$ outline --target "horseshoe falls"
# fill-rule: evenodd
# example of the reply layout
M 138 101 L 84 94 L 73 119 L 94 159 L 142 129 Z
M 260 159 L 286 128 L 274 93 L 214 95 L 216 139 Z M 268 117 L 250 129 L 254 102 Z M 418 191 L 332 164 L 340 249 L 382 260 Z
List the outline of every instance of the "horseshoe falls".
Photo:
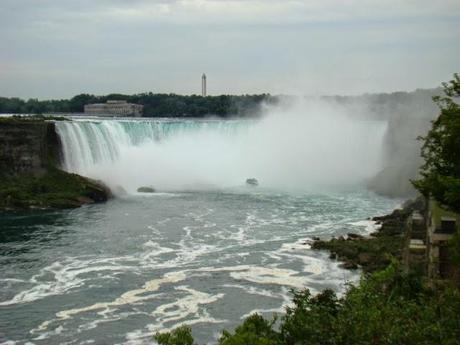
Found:
M 299 113 L 295 111 L 281 113 L 276 112 L 258 120 L 181 120 L 173 119 L 151 120 L 79 120 L 57 122 L 57 129 L 63 146 L 63 165 L 66 170 L 103 181 L 115 190 L 123 190 L 131 194 L 140 186 L 152 186 L 159 191 L 198 190 L 215 190 L 242 186 L 247 178 L 257 178 L 262 188 L 290 191 L 334 189 L 359 185 L 379 171 L 381 167 L 382 142 L 387 123 L 375 121 L 365 121 L 353 120 L 337 113 Z
M 116 197 L 106 203 L 90 205 L 72 210 L 4 214 L 0 218 L 0 344 L 154 344 L 153 334 L 189 324 L 199 344 L 215 344 L 222 329 L 232 329 L 251 313 L 258 312 L 268 317 L 281 313 L 290 302 L 290 289 L 309 288 L 314 294 L 328 287 L 341 293 L 349 282 L 359 280 L 359 272 L 344 270 L 324 252 L 311 250 L 308 243 L 316 236 L 326 238 L 351 232 L 366 234 L 374 230 L 374 223 L 366 219 L 392 210 L 400 201 L 379 196 L 364 189 L 365 181 L 381 168 L 382 143 L 387 123 L 360 120 L 331 108 L 274 109 L 262 118 L 249 120 L 185 119 L 133 119 L 79 118 L 55 122 L 62 147 L 62 165 L 65 170 L 103 181 L 115 192 Z M 156 193 L 137 193 L 140 186 L 152 186 Z M 258 187 L 244 185 L 247 178 L 257 178 Z

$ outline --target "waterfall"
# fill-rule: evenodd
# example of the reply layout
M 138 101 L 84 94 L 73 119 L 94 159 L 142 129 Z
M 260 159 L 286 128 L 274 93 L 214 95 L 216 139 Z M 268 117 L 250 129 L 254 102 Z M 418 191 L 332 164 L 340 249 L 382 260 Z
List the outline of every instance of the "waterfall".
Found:
M 122 153 L 139 148 L 151 146 L 161 146 L 161 143 L 169 138 L 191 135 L 203 135 L 203 133 L 217 133 L 222 136 L 229 137 L 243 131 L 253 122 L 249 121 L 229 120 L 225 121 L 213 120 L 173 120 L 169 119 L 157 120 L 147 120 L 143 121 L 137 120 L 99 119 L 95 120 L 89 119 L 74 119 L 70 121 L 62 121 L 56 122 L 56 128 L 62 144 L 63 158 L 62 167 L 67 171 L 94 178 L 105 180 L 98 172 L 104 167 L 115 166 L 121 158 Z M 103 181 L 109 184 L 111 181 Z
M 260 120 L 195 120 L 147 119 L 143 120 L 109 119 L 77 119 L 56 123 L 57 132 L 61 139 L 64 158 L 63 168 L 68 171 L 101 180 L 116 190 L 120 187 L 130 193 L 134 193 L 139 186 L 152 186 L 163 191 L 226 188 L 242 186 L 247 178 L 258 178 L 261 188 L 294 189 L 320 189 L 326 186 L 345 186 L 361 183 L 381 169 L 382 144 L 386 126 L 385 122 L 356 120 L 334 108 L 304 108 L 276 109 Z

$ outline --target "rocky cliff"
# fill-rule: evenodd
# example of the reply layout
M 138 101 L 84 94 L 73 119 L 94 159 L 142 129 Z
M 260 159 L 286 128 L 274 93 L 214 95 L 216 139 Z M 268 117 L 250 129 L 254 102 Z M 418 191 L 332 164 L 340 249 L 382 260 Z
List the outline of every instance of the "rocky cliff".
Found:
M 110 196 L 110 191 L 100 183 L 77 175 L 68 173 L 59 169 L 60 142 L 55 130 L 55 124 L 51 121 L 46 121 L 40 118 L 0 118 L 0 210 L 63 208 L 77 207 L 87 203 L 106 201 Z
M 13 118 L 11 119 L 2 119 L 0 122 L 0 175 L 15 176 L 21 174 L 26 174 L 36 176 L 42 176 L 46 171 L 48 165 L 58 162 L 59 152 L 59 145 L 58 138 L 55 131 L 54 123 L 41 120 L 22 120 Z
M 437 90 L 420 90 L 410 93 L 401 93 L 389 98 L 384 102 L 375 103 L 372 109 L 374 113 L 380 114 L 376 118 L 387 119 L 388 125 L 383 144 L 383 166 L 381 171 L 369 181 L 368 187 L 378 193 L 393 197 L 414 197 L 417 193 L 409 180 L 417 178 L 419 169 L 423 161 L 420 156 L 422 142 L 416 138 L 426 135 L 431 126 L 431 121 L 435 119 L 439 113 L 438 107 L 432 100 L 432 96 L 439 95 L 441 91 Z

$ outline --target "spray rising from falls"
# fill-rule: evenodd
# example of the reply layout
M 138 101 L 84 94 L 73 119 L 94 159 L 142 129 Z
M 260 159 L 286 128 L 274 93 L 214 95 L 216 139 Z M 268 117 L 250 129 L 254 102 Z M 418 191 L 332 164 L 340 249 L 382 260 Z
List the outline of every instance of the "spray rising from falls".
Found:
M 240 187 L 248 177 L 257 178 L 263 187 L 279 189 L 316 189 L 326 187 L 359 184 L 374 174 L 381 168 L 382 142 L 387 123 L 358 120 L 334 106 L 320 103 L 310 104 L 300 104 L 272 109 L 260 120 L 107 120 L 80 120 L 57 122 L 57 128 L 63 147 L 64 169 L 103 181 L 115 190 L 121 187 L 129 193 L 134 193 L 139 186 L 154 186 L 157 190 L 170 191 Z

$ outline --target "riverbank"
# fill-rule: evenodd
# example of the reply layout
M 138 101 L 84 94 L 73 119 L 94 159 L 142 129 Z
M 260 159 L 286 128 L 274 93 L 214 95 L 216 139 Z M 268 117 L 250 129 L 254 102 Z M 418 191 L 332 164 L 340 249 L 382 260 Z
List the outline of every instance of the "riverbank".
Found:
M 378 230 L 367 237 L 352 233 L 350 233 L 345 237 L 343 236 L 326 240 L 316 239 L 312 245 L 312 249 L 319 250 L 326 250 L 330 252 L 330 258 L 338 260 L 342 262 L 341 267 L 348 269 L 355 269 L 360 268 L 367 273 L 384 269 L 391 263 L 393 259 L 400 261 L 402 257 L 406 238 L 406 229 L 408 217 L 416 210 L 423 213 L 425 206 L 423 197 L 420 197 L 409 201 L 404 204 L 401 209 L 396 209 L 392 213 L 387 215 L 374 217 L 372 220 L 378 225 Z
M 304 344 L 332 345 L 336 344 L 349 345 L 361 344 L 366 345 L 382 345 L 457 344 L 460 336 L 460 293 L 457 289 L 447 285 L 428 286 L 419 275 L 405 273 L 399 263 L 395 262 L 384 269 L 363 277 L 358 285 L 350 285 L 342 298 L 331 290 L 325 290 L 315 296 L 307 289 L 294 292 L 292 303 L 281 316 L 267 319 L 259 314 L 252 314 L 232 331 L 223 330 L 218 339 L 218 345 L 281 345 Z M 154 339 L 161 345 L 196 345 L 190 327 L 182 326 L 170 332 L 154 334 Z
M 407 270 L 401 258 L 407 238 L 408 217 L 415 211 L 422 212 L 425 207 L 423 197 L 404 203 L 402 209 L 397 209 L 388 215 L 372 218 L 382 226 L 370 238 L 350 233 L 346 238 L 342 237 L 329 240 L 316 240 L 312 249 L 330 250 L 332 256 L 346 263 L 354 264 L 352 268 L 361 267 L 365 273 L 357 285 L 349 285 L 343 296 L 339 296 L 331 290 L 325 290 L 315 296 L 308 288 L 294 292 L 291 305 L 286 308 L 285 313 L 277 318 L 267 319 L 258 314 L 252 314 L 231 332 L 223 330 L 218 339 L 218 345 L 236 345 L 259 344 L 273 345 L 308 344 L 330 345 L 335 344 L 351 345 L 358 344 L 368 345 L 381 344 L 457 344 L 460 336 L 460 294 L 458 288 L 447 282 L 428 284 L 424 276 L 414 271 Z M 157 333 L 153 338 L 161 345 L 195 345 L 190 327 L 183 326 L 171 332 Z
M 56 209 L 73 208 L 88 204 L 107 201 L 111 195 L 110 190 L 100 183 L 78 175 L 68 173 L 51 166 L 42 176 L 37 177 L 30 175 L 20 175 L 8 178 L 5 178 L 0 181 L 0 210 L 7 211 L 34 209 Z

